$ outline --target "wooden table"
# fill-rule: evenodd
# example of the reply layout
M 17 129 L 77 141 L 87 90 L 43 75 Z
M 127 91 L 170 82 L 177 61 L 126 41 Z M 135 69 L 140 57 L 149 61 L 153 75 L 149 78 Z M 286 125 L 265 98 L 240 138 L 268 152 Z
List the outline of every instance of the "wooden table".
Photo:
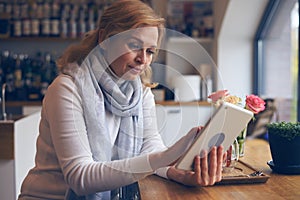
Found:
M 300 199 L 300 175 L 285 175 L 273 173 L 267 164 L 267 161 L 271 160 L 271 156 L 268 142 L 262 140 L 255 139 L 251 140 L 247 140 L 246 143 L 245 156 L 241 160 L 255 168 L 262 171 L 266 174 L 270 176 L 266 183 L 226 185 L 219 185 L 204 187 L 187 187 L 172 181 L 161 178 L 155 175 L 150 176 L 140 181 L 139 182 L 140 195 L 142 200 L 168 200 L 185 199 L 190 200 L 190 199 L 229 200 L 253 199 L 256 200 L 295 200 Z

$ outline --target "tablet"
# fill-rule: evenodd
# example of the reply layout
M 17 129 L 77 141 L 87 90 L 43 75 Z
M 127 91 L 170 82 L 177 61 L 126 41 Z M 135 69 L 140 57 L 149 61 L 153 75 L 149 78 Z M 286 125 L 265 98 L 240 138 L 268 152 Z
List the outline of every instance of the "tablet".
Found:
M 211 117 L 202 129 L 186 152 L 184 154 L 179 160 L 175 166 L 179 169 L 189 170 L 193 169 L 193 164 L 195 156 L 200 154 L 201 150 L 207 150 L 208 153 L 213 146 L 218 146 L 222 145 L 226 151 L 234 141 L 235 139 L 247 125 L 253 116 L 252 112 L 241 107 L 230 103 L 224 102 L 218 108 Z

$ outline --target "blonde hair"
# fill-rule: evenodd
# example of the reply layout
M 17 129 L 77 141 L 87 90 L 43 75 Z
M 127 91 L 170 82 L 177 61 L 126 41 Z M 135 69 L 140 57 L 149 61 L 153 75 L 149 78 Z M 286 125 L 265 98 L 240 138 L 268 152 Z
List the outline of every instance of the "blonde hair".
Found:
M 80 43 L 76 45 L 72 45 L 66 49 L 62 56 L 56 61 L 57 66 L 60 71 L 70 63 L 77 62 L 75 63 L 81 64 L 82 62 L 92 49 L 96 47 L 100 43 L 112 36 L 125 31 L 145 26 L 154 26 L 158 27 L 158 32 L 159 36 L 158 43 L 158 47 L 161 43 L 164 32 L 164 26 L 165 20 L 157 15 L 151 7 L 144 3 L 138 0 L 120 0 L 115 2 L 105 10 L 98 23 L 98 28 L 95 30 L 86 33 L 84 37 Z M 149 65 L 145 70 L 143 74 L 141 74 L 141 78 L 144 85 L 151 86 L 150 81 L 151 81 L 152 71 Z M 101 34 L 98 33 L 101 31 Z

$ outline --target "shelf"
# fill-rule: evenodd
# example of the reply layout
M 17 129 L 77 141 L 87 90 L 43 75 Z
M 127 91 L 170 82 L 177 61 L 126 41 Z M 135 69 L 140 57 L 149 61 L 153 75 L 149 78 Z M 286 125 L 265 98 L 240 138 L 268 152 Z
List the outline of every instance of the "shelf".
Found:
M 9 37 L 7 38 L 0 38 L 0 41 L 27 41 L 32 42 L 30 41 L 39 42 L 46 42 L 44 41 L 50 42 L 48 41 L 53 42 L 70 41 L 70 42 L 75 41 L 80 41 L 80 38 L 69 38 L 53 37 Z
M 196 41 L 200 43 L 211 43 L 213 42 L 213 38 L 206 37 L 205 39 L 205 37 L 201 38 L 184 37 L 170 37 L 169 40 L 169 42 L 185 43 L 190 42 L 194 42 Z
M 211 103 L 210 103 L 206 101 L 193 101 L 187 102 L 169 101 L 156 101 L 156 104 L 162 105 L 173 106 L 179 106 L 177 105 L 183 106 L 187 105 L 188 106 L 211 106 Z M 9 101 L 5 103 L 7 104 L 5 105 L 13 107 L 16 106 L 41 106 L 42 104 L 42 102 L 40 101 Z
M 168 0 L 171 2 L 213 2 L 213 0 Z
M 194 101 L 186 102 L 170 101 L 156 101 L 156 104 L 160 105 L 169 106 L 210 106 L 213 105 L 209 102 L 205 101 Z
M 1 40 L 4 41 L 36 41 L 34 42 L 42 41 L 40 42 L 47 41 L 58 41 L 56 42 L 65 41 L 79 41 L 82 39 L 80 38 L 70 38 L 52 37 L 10 37 L 6 38 L 0 38 L 0 42 Z M 196 41 L 202 43 L 211 43 L 213 40 L 213 38 L 207 37 L 194 38 L 186 36 L 187 37 L 171 37 L 170 36 L 169 41 L 174 42 L 191 42 Z
M 6 104 L 6 106 L 14 107 L 23 106 L 41 106 L 42 104 L 42 102 L 40 101 L 7 101 Z

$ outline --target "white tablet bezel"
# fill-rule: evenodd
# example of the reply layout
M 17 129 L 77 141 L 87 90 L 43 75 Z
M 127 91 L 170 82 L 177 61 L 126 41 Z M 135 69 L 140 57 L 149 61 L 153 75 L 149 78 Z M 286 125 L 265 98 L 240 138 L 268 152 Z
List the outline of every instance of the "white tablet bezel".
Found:
M 247 125 L 253 116 L 252 112 L 241 107 L 230 103 L 224 102 L 217 109 L 201 131 L 197 136 L 189 148 L 179 160 L 175 166 L 179 169 L 189 170 L 193 170 L 193 165 L 194 159 L 196 155 L 201 155 L 202 150 L 210 151 L 212 146 L 217 146 L 222 145 L 226 151 L 234 141 L 235 139 Z

